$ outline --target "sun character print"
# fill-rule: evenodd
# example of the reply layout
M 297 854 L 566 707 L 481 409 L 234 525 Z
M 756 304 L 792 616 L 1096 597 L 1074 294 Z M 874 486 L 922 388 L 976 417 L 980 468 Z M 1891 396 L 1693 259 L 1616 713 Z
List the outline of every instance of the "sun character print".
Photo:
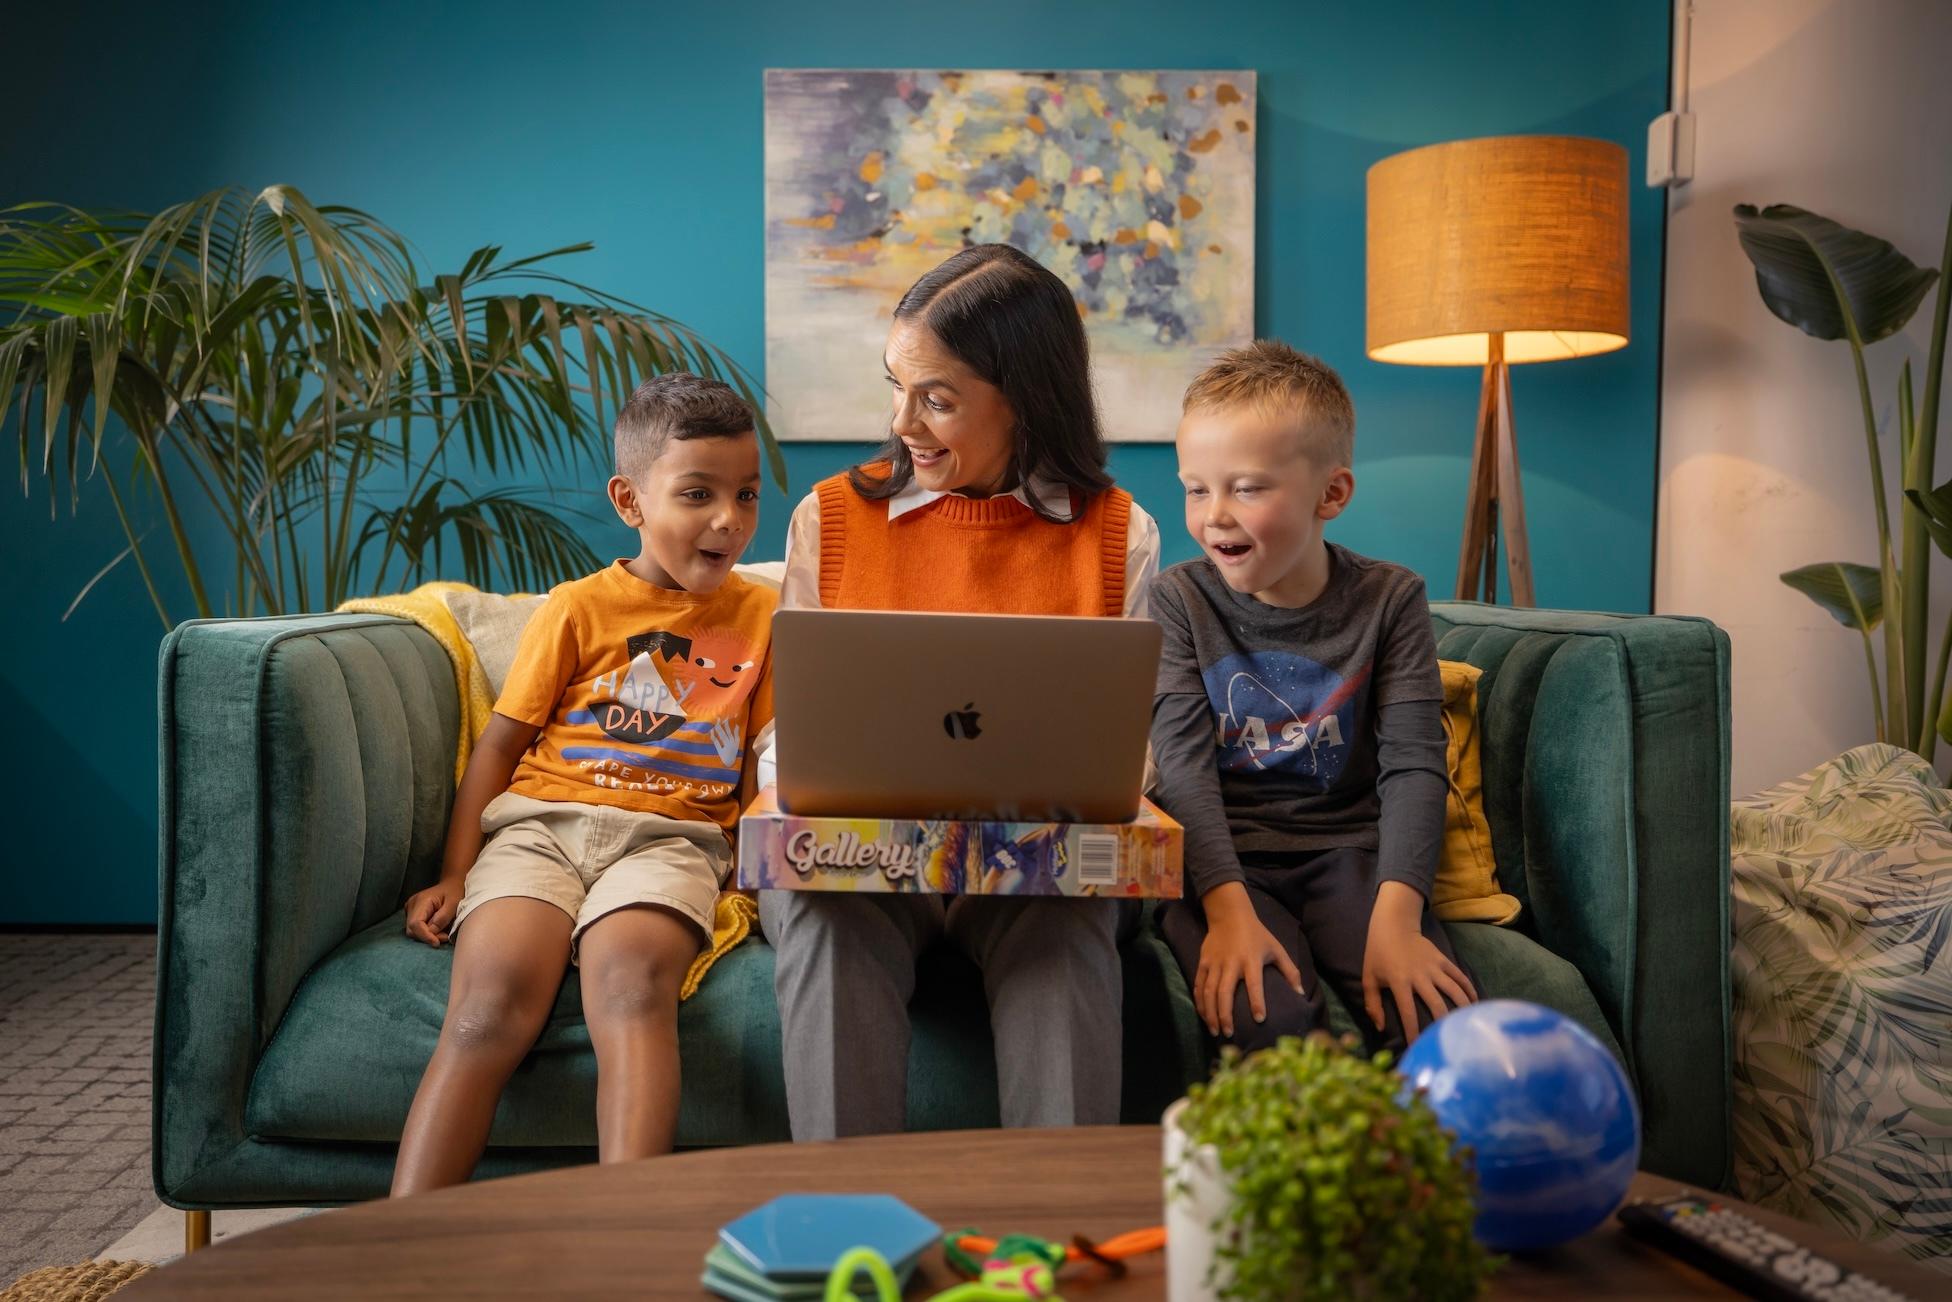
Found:
M 1215 719 L 1220 768 L 1233 773 L 1278 772 L 1318 791 L 1331 787 L 1347 764 L 1355 725 L 1357 696 L 1370 675 L 1368 665 L 1347 678 L 1308 658 L 1284 652 L 1261 651 L 1229 656 L 1204 669 L 1202 676 Z
M 733 628 L 710 627 L 681 633 L 658 629 L 630 637 L 625 648 L 631 659 L 620 681 L 598 679 L 598 695 L 611 686 L 610 700 L 592 700 L 592 712 L 598 725 L 612 738 L 643 744 L 662 741 L 682 729 L 704 731 L 720 761 L 735 767 L 743 756 L 744 728 L 738 716 L 757 683 L 759 664 L 748 635 Z

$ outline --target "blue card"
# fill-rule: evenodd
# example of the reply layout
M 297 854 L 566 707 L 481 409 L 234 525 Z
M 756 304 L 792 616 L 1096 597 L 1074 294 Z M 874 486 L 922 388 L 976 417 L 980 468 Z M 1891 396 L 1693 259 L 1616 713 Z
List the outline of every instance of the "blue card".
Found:
M 707 1254 L 701 1282 L 708 1290 L 737 1302 L 818 1302 L 825 1294 L 825 1279 L 775 1280 L 763 1275 L 719 1241 Z M 875 1296 L 872 1280 L 863 1272 L 853 1282 L 853 1292 L 864 1299 Z M 898 1284 L 905 1290 L 914 1273 L 919 1258 L 894 1268 Z
M 720 1240 L 754 1269 L 771 1280 L 824 1279 L 842 1255 L 854 1247 L 872 1247 L 901 1275 L 942 1234 L 939 1227 L 891 1195 L 786 1194 L 727 1224 L 720 1232 Z

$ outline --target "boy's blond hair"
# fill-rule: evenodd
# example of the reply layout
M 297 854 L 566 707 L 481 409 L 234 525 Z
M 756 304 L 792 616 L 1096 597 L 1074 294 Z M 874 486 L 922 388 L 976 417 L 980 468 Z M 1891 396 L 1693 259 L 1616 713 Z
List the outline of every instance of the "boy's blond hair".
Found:
M 1269 420 L 1293 419 L 1306 451 L 1322 465 L 1347 466 L 1352 463 L 1355 414 L 1352 400 L 1338 373 L 1324 362 L 1277 340 L 1265 339 L 1223 352 L 1192 381 L 1183 398 L 1183 413 L 1248 407 Z

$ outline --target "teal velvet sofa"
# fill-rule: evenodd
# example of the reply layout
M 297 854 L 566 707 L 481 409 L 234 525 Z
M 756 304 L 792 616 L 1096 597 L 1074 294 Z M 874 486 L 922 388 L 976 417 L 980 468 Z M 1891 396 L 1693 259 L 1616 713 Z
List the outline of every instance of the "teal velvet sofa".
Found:
M 440 1025 L 452 956 L 403 936 L 402 901 L 436 875 L 452 791 L 458 711 L 450 661 L 416 625 L 376 615 L 189 622 L 166 637 L 160 654 L 160 968 L 154 1042 L 153 1179 L 163 1201 L 187 1210 L 340 1203 L 384 1194 L 402 1121 Z M 1711 623 L 1438 603 L 1432 610 L 1442 656 L 1479 665 L 1487 809 L 1502 883 L 1526 905 L 1514 928 L 1458 923 L 1450 931 L 1488 996 L 1531 998 L 1561 1008 L 1597 1033 L 1626 1064 L 1644 1104 L 1644 1166 L 1701 1186 L 1722 1187 L 1729 1165 L 1728 822 L 1728 642 Z M 725 956 L 680 1013 L 685 1075 L 679 1144 L 726 1145 L 788 1138 L 771 949 L 755 938 Z M 574 981 L 567 981 L 546 1031 L 501 1100 L 483 1177 L 593 1160 L 594 1063 Z M 994 1068 L 978 977 L 964 959 L 941 952 L 919 982 L 911 1060 L 911 1127 L 980 1127 L 998 1123 Z M 1207 1067 L 1211 1050 L 1166 950 L 1147 925 L 1124 946 L 1125 1121 L 1150 1122 Z

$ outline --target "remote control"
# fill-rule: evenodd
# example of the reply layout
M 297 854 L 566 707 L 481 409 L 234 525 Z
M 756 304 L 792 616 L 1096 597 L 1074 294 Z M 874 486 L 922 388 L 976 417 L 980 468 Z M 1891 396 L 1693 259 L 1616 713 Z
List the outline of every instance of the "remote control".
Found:
M 1616 1214 L 1626 1230 L 1751 1297 L 1774 1302 L 1909 1302 L 1906 1297 L 1856 1272 L 1846 1269 L 1719 1203 L 1684 1193 L 1664 1199 L 1631 1201 Z

